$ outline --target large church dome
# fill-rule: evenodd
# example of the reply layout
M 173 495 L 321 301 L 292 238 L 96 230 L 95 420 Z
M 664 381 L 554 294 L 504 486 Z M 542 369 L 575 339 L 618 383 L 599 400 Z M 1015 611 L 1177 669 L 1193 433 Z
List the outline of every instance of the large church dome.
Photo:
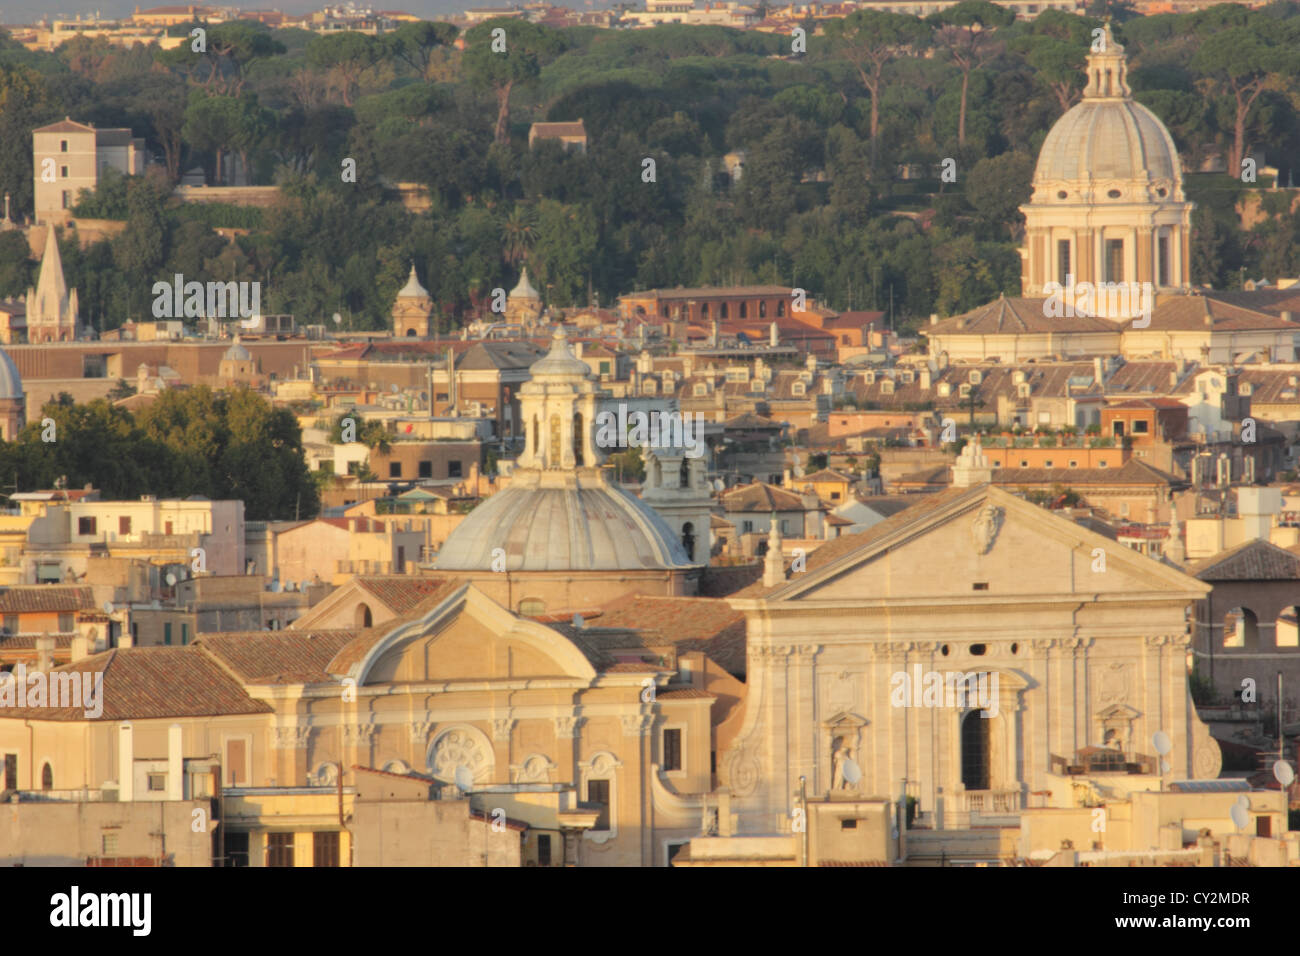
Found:
M 1034 182 L 1048 181 L 1130 180 L 1164 184 L 1167 189 L 1181 179 L 1176 148 L 1171 136 L 1159 119 L 1146 107 L 1131 99 L 1098 99 L 1084 99 L 1058 120 L 1045 139 L 1035 171 Z
M 607 470 L 599 467 L 604 454 L 593 439 L 596 416 L 596 390 L 588 366 L 574 355 L 561 330 L 556 330 L 549 353 L 530 367 L 531 379 L 519 389 L 522 422 L 526 431 L 526 445 L 507 486 L 484 501 L 448 536 L 434 563 L 438 569 L 461 571 L 603 571 L 684 570 L 694 566 L 667 523 L 650 507 L 609 480 Z M 504 568 L 495 560 L 504 554 Z
M 503 549 L 507 571 L 648 570 L 691 567 L 692 563 L 663 519 L 648 506 L 615 485 L 600 482 L 566 481 L 562 476 L 534 471 L 517 473 L 509 487 L 491 496 L 477 508 L 450 534 L 436 560 L 438 570 L 492 570 L 495 549 Z
M 12 359 L 4 350 L 0 350 L 0 399 L 24 399 L 24 390 L 20 374 Z
M 1034 175 L 1034 202 L 1115 203 L 1181 201 L 1182 177 L 1176 146 L 1166 127 L 1152 111 L 1134 100 L 1127 79 L 1127 62 L 1123 46 L 1114 39 L 1107 24 L 1094 52 L 1088 57 L 1087 84 L 1081 101 L 1063 115 L 1050 130 L 1040 151 Z

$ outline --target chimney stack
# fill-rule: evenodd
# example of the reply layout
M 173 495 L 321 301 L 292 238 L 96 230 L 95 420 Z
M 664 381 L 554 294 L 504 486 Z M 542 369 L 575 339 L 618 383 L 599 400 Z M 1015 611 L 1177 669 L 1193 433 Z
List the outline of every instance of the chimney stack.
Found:
M 46 632 L 36 639 L 35 644 L 37 655 L 36 671 L 47 672 L 53 668 L 54 660 L 55 638 Z
M 120 725 L 119 730 L 119 764 L 118 779 L 119 787 L 118 798 L 119 802 L 133 802 L 133 774 L 134 764 L 133 741 L 133 726 L 128 722 Z

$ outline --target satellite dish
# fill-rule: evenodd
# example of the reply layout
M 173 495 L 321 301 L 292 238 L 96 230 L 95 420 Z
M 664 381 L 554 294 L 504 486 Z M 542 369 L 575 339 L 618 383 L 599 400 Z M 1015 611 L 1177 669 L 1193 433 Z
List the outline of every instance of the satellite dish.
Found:
M 391 392 L 395 394 L 399 392 L 399 386 L 395 383 L 390 386 Z
M 332 315 L 333 321 L 336 325 L 341 324 L 342 320 L 342 316 L 337 312 Z
M 455 784 L 460 791 L 464 792 L 469 792 L 473 786 L 473 776 L 469 768 L 462 764 L 455 767 L 454 778 Z
M 1295 772 L 1288 762 L 1284 760 L 1278 760 L 1273 766 L 1274 775 L 1283 788 L 1289 787 L 1295 779 Z
M 1172 748 L 1172 742 L 1168 734 L 1162 731 L 1154 733 L 1152 740 L 1153 746 L 1159 755 L 1164 756 L 1171 752 Z
M 165 580 L 169 586 L 173 586 L 177 583 L 177 579 L 174 573 L 168 573 Z
M 583 628 L 585 624 L 583 616 L 578 613 L 574 613 L 572 620 L 572 626 L 579 629 Z
M 1243 794 L 1236 800 L 1236 805 L 1241 807 L 1246 810 L 1249 810 L 1250 805 L 1250 801 L 1249 797 Z
M 1248 811 L 1239 804 L 1232 807 L 1230 813 L 1231 820 L 1236 825 L 1238 829 L 1244 829 L 1249 821 Z
M 114 604 L 110 601 L 106 601 L 103 606 L 103 609 L 106 614 L 112 614 L 114 610 Z
M 856 785 L 862 778 L 862 772 L 856 763 L 852 758 L 846 758 L 843 763 L 843 771 L 844 779 L 851 785 Z
M 271 585 L 271 591 L 277 593 L 281 592 L 282 586 L 278 580 L 274 580 Z
M 309 579 L 303 579 L 300 583 L 299 589 L 304 592 L 308 589 L 311 583 Z

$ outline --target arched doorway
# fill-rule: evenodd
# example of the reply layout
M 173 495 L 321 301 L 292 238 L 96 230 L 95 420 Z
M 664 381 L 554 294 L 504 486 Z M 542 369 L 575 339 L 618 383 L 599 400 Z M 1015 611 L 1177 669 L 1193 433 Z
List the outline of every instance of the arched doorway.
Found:
M 981 716 L 981 711 L 976 709 L 968 712 L 962 719 L 961 732 L 961 778 L 966 789 L 980 791 L 989 790 L 989 742 L 988 719 Z
M 373 616 L 371 610 L 368 605 L 364 603 L 357 604 L 354 616 L 354 628 L 359 629 L 368 628 L 373 626 Z
M 1257 615 L 1247 607 L 1234 607 L 1225 614 L 1224 623 L 1224 648 L 1258 649 L 1260 645 L 1259 623 Z

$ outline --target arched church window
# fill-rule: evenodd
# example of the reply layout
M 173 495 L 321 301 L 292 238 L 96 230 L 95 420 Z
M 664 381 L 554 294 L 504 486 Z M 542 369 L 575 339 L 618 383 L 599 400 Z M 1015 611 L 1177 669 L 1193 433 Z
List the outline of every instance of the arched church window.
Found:
M 373 626 L 373 616 L 371 610 L 367 604 L 362 603 L 357 606 L 354 616 L 354 625 L 356 629 L 368 628 Z
M 695 538 L 693 522 L 686 522 L 683 526 L 681 539 L 683 547 L 689 559 L 694 560 Z
M 690 477 L 689 460 L 684 456 L 679 471 L 679 487 L 685 489 L 690 487 Z
M 553 414 L 550 419 L 550 439 L 546 457 L 548 466 L 558 467 L 559 463 L 558 459 L 562 449 L 562 431 L 561 420 L 559 414 Z
M 575 413 L 573 420 L 573 439 L 572 443 L 575 467 L 584 467 L 583 436 L 583 416 L 579 413 Z
M 532 421 L 532 448 L 534 455 L 540 454 L 540 448 L 539 423 L 538 416 L 534 415 Z
M 50 763 L 46 762 L 43 767 L 42 772 L 42 790 L 48 791 L 53 789 L 53 772 Z

